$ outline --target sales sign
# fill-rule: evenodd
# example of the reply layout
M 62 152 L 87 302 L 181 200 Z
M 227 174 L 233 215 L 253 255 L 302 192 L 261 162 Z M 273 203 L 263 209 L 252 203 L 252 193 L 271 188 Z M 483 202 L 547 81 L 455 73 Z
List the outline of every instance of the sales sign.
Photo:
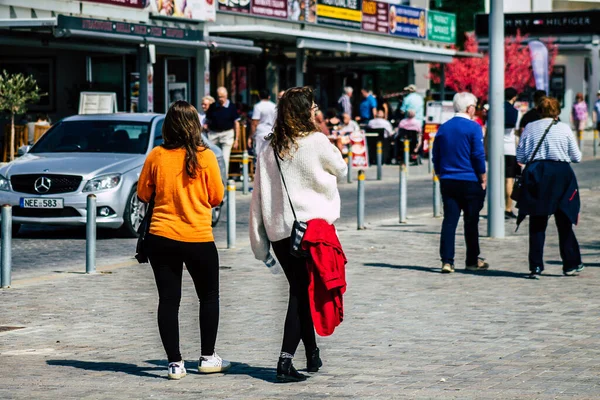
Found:
M 428 40 L 454 44 L 456 41 L 456 15 L 454 14 L 438 12 L 429 10 L 427 21 Z
M 388 16 L 389 6 L 387 3 L 377 2 L 368 0 L 364 0 L 362 7 L 363 14 L 362 17 L 362 30 L 370 32 L 375 32 L 384 34 L 388 34 L 389 30 L 389 20 Z
M 390 33 L 397 36 L 401 36 L 422 39 L 426 39 L 427 32 L 426 25 L 426 11 L 423 9 L 405 6 L 399 6 L 391 5 L 389 9 Z
M 317 22 L 321 24 L 330 25 L 356 29 L 361 29 L 362 13 L 361 0 L 318 0 L 317 5 Z
M 352 166 L 356 168 L 367 168 L 369 165 L 368 152 L 366 138 L 364 130 L 359 131 L 351 133 L 349 137 L 350 139 L 350 149 L 352 152 Z
M 288 17 L 288 13 L 287 0 L 251 0 L 251 13 L 254 15 L 274 18 L 287 19 Z

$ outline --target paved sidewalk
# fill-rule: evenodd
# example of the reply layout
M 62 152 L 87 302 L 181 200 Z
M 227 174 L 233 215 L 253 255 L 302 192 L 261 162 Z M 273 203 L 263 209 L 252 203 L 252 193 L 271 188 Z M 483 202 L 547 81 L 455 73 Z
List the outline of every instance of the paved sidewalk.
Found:
M 356 231 L 352 221 L 339 225 L 340 236 L 348 257 L 348 291 L 345 297 L 345 320 L 332 337 L 318 339 L 326 366 L 305 383 L 282 385 L 273 383 L 287 301 L 285 277 L 271 275 L 261 263 L 254 261 L 246 244 L 235 250 L 221 250 L 221 319 L 217 351 L 235 364 L 226 375 L 201 376 L 193 372 L 199 353 L 197 302 L 189 275 L 185 275 L 180 321 L 183 354 L 187 361 L 189 376 L 178 382 L 166 380 L 166 362 L 156 324 L 157 294 L 149 265 L 133 265 L 125 259 L 93 277 L 69 272 L 13 281 L 13 289 L 0 291 L 0 399 L 191 399 L 342 398 L 571 399 L 591 399 L 600 397 L 600 238 L 600 190 L 596 184 L 582 184 L 582 223 L 576 230 L 587 267 L 578 277 L 562 277 L 555 227 L 550 223 L 546 248 L 547 274 L 537 281 L 527 280 L 527 223 L 518 232 L 498 241 L 482 237 L 482 252 L 493 268 L 485 273 L 468 273 L 461 269 L 465 247 L 457 239 L 457 274 L 440 275 L 437 252 L 441 220 L 416 216 L 406 225 L 398 225 L 395 218 L 371 224 L 366 231 Z M 295 365 L 303 369 L 305 363 L 301 346 Z

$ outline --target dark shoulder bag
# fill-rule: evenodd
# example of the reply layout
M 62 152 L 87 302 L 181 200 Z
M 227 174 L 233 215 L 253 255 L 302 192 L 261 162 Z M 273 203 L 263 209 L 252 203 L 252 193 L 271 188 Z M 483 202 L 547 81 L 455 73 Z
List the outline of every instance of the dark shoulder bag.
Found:
M 513 190 L 511 194 L 511 199 L 517 202 L 520 200 L 523 186 L 523 180 L 522 178 L 525 173 L 525 171 L 528 166 L 535 158 L 545 138 L 551 129 L 558 121 L 554 120 L 546 129 L 530 158 L 523 168 L 520 174 L 515 177 L 515 181 L 513 186 Z
M 306 258 L 310 255 L 308 252 L 302 249 L 302 241 L 304 236 L 307 229 L 307 222 L 298 221 L 287 187 L 280 165 L 279 156 L 275 150 L 274 150 L 276 162 L 289 203 L 294 217 L 294 221 L 290 238 L 290 254 L 297 258 Z
M 139 263 L 148 263 L 148 256 L 146 248 L 147 236 L 149 234 L 150 226 L 151 221 L 153 212 L 155 200 L 155 194 L 153 193 L 149 203 L 147 207 L 146 213 L 138 228 L 137 232 L 139 236 L 138 237 L 136 248 L 136 253 L 135 257 Z

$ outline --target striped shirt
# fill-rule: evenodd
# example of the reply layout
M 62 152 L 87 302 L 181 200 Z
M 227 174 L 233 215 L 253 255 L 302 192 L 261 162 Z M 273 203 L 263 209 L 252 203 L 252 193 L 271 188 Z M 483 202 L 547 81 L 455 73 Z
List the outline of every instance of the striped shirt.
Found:
M 344 94 L 339 98 L 338 103 L 342 112 L 348 114 L 352 119 L 352 105 L 350 97 L 346 94 Z
M 550 130 L 535 157 L 535 160 L 545 160 L 569 162 L 573 162 L 577 163 L 581 161 L 582 156 L 570 126 L 562 122 L 558 122 Z M 517 161 L 522 164 L 526 164 L 530 159 L 545 131 L 552 122 L 552 118 L 546 118 L 529 123 L 525 128 L 522 134 L 517 150 Z

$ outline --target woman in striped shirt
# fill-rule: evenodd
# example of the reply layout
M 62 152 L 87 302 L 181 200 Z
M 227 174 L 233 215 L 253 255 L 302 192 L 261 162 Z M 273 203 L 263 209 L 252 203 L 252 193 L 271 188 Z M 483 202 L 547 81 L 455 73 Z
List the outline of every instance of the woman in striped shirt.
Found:
M 517 161 L 521 164 L 528 164 L 522 175 L 523 184 L 521 196 L 517 204 L 519 211 L 518 224 L 528 215 L 530 216 L 529 235 L 529 261 L 530 277 L 535 278 L 544 271 L 543 254 L 545 234 L 549 216 L 554 215 L 558 231 L 560 252 L 563 263 L 563 273 L 569 277 L 583 270 L 579 246 L 573 230 L 573 224 L 577 224 L 580 206 L 576 177 L 569 163 L 580 162 L 582 156 L 569 125 L 558 121 L 560 107 L 557 99 L 546 97 L 539 103 L 538 110 L 542 119 L 528 124 L 523 132 L 517 150 Z M 535 151 L 542 139 L 539 149 L 534 156 Z M 549 129 L 545 138 L 542 136 Z

